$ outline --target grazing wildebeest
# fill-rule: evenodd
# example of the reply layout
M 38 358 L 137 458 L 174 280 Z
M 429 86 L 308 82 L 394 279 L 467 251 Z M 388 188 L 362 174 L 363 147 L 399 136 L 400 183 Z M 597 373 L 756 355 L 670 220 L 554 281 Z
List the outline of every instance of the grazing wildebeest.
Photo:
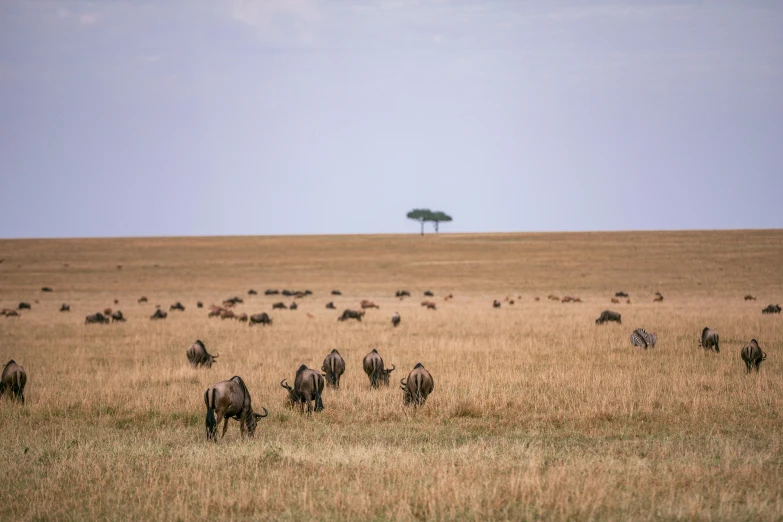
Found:
M 361 311 L 361 312 L 348 309 L 345 309 L 341 316 L 338 319 L 338 321 L 344 321 L 348 319 L 354 319 L 360 322 L 366 311 Z
M 762 314 L 776 314 L 781 313 L 781 309 L 780 305 L 775 304 L 775 305 L 771 304 L 766 307 L 766 308 L 762 310 Z
M 182 304 L 182 303 L 178 301 L 170 306 L 169 311 L 174 311 L 176 310 L 181 311 L 185 311 L 185 307 Z
M 197 301 L 197 308 L 203 308 L 203 302 L 201 301 Z
M 699 341 L 699 346 L 707 350 L 714 348 L 715 352 L 719 352 L 719 337 L 718 333 L 708 327 L 705 327 L 702 332 L 701 337 Z
M 361 308 L 363 309 L 374 308 L 378 308 L 379 310 L 379 306 L 374 303 L 374 302 L 367 300 L 362 300 L 360 303 Z
M 26 373 L 23 367 L 17 364 L 14 360 L 9 360 L 3 368 L 2 375 L 0 378 L 0 397 L 7 394 L 11 395 L 17 400 L 24 404 L 25 400 L 24 395 L 24 390 L 27 378 Z
M 662 302 L 664 299 L 663 295 L 659 292 L 658 291 L 655 293 L 655 297 L 653 301 L 654 302 Z
M 745 295 L 744 298 L 745 301 L 751 301 L 751 300 L 755 301 L 756 299 L 757 298 L 752 295 L 748 294 L 749 295 Z
M 228 310 L 225 309 L 221 310 L 220 315 L 221 320 L 228 319 L 236 319 L 236 315 L 232 310 Z
M 145 296 L 143 296 L 139 298 L 137 302 L 140 303 L 144 303 L 148 302 L 148 298 Z
M 293 388 L 287 384 L 285 379 L 280 383 L 283 388 L 287 389 L 289 394 L 288 401 L 291 408 L 299 402 L 301 410 L 304 414 L 304 405 L 307 404 L 307 411 L 308 415 L 314 411 L 318 412 L 324 409 L 321 396 L 324 386 L 325 381 L 323 376 L 314 370 L 309 369 L 303 363 L 296 372 L 295 383 Z
M 628 298 L 629 296 L 629 294 L 623 291 L 619 291 L 615 293 L 615 297 L 619 297 Z
M 207 368 L 211 368 L 211 366 L 219 356 L 219 354 L 212 355 L 208 353 L 205 346 L 201 340 L 197 340 L 186 350 L 186 355 L 192 367 L 206 366 Z
M 496 308 L 500 308 L 501 306 L 501 302 L 497 300 L 494 300 L 493 303 L 493 307 Z
M 47 286 L 41 288 L 42 293 L 43 292 L 53 292 L 53 289 L 50 287 L 45 287 Z
M 0 314 L 6 317 L 19 317 L 19 312 L 18 314 L 17 310 L 9 309 L 6 308 L 1 311 Z
M 422 406 L 434 389 L 434 381 L 430 373 L 425 369 L 421 363 L 417 363 L 413 370 L 409 374 L 407 379 L 400 379 L 401 388 L 404 392 L 404 405 L 414 404 L 416 406 Z
M 118 310 L 110 314 L 111 320 L 112 323 L 117 322 L 126 322 L 126 319 L 123 314 L 122 311 Z
M 297 291 L 294 295 L 293 297 L 296 299 L 300 299 L 305 297 L 307 294 L 303 293 L 305 292 Z
M 207 407 L 206 422 L 206 435 L 208 440 L 217 440 L 217 424 L 220 419 L 224 420 L 221 438 L 225 435 L 229 418 L 234 418 L 240 422 L 240 432 L 243 440 L 246 434 L 253 439 L 258 420 L 267 416 L 269 411 L 262 407 L 264 414 L 254 413 L 252 409 L 251 398 L 246 386 L 241 377 L 235 376 L 229 380 L 220 382 L 212 386 L 205 391 L 204 398 Z
M 107 324 L 110 322 L 110 318 L 99 312 L 89 315 L 85 317 L 85 324 Z
M 26 309 L 31 310 L 31 306 L 29 303 L 25 302 L 21 302 L 18 304 L 18 308 L 19 310 Z
M 257 295 L 258 292 L 257 291 L 253 289 L 249 289 L 247 293 L 249 294 L 247 295 Z
M 598 319 L 594 320 L 596 324 L 604 324 L 605 322 L 612 321 L 619 323 L 617 324 L 622 324 L 621 318 L 621 314 L 613 311 L 608 310 L 604 310 L 600 315 Z
M 401 322 L 401 318 L 398 312 L 395 312 L 391 319 L 393 326 L 393 327 L 397 327 L 400 323 Z
M 412 295 L 406 290 L 397 290 L 395 293 L 395 297 L 403 298 L 405 297 L 409 297 Z
M 163 311 L 162 309 L 158 308 L 153 314 L 150 318 L 151 320 L 166 319 L 167 317 L 167 312 Z
M 272 324 L 272 320 L 265 311 L 261 313 L 252 315 L 249 318 L 249 325 L 251 326 L 255 324 L 263 324 L 264 326 Z
M 268 289 L 263 293 L 266 295 L 277 295 L 279 294 L 279 290 L 272 289 Z
M 208 315 L 208 317 L 219 317 L 221 312 L 224 310 L 220 307 L 215 305 L 211 305 L 213 306 L 210 306 L 210 311 Z
M 437 310 L 437 306 L 435 302 L 425 300 L 421 302 L 421 306 L 432 310 Z
M 292 302 L 290 306 L 289 305 L 289 310 L 295 310 L 299 307 L 298 306 L 296 302 Z
M 287 309 L 287 307 L 284 303 L 280 302 L 276 302 L 278 303 L 274 303 L 272 306 L 273 309 Z
M 68 312 L 70 311 L 70 307 L 69 304 L 63 303 L 59 311 L 62 312 Z
M 333 302 L 330 302 L 325 305 L 326 310 L 327 309 L 336 309 L 336 307 Z
M 342 295 L 341 291 L 336 289 L 335 289 L 331 291 L 331 295 L 340 296 Z
M 748 373 L 754 368 L 758 373 L 761 362 L 766 359 L 767 355 L 760 347 L 755 339 L 752 339 L 741 351 L 741 357 L 746 365 L 746 373 Z
M 425 291 L 423 295 L 426 297 L 434 297 L 434 293 L 432 291 L 428 290 L 426 291 Z
M 657 335 L 654 333 L 648 333 L 645 329 L 640 328 L 633 331 L 630 337 L 630 341 L 633 346 L 637 346 L 646 349 L 649 347 L 654 349 L 657 339 Z
M 248 321 L 248 317 L 247 313 L 242 313 L 236 316 L 236 317 L 239 322 L 246 322 Z
M 374 349 L 366 355 L 363 361 L 363 368 L 369 379 L 372 388 L 376 388 L 381 384 L 389 386 L 389 381 L 390 373 L 394 371 L 395 367 L 394 364 L 390 370 L 386 370 L 384 366 L 384 362 L 382 358 L 378 353 L 376 349 Z
M 333 349 L 331 353 L 325 358 L 321 369 L 325 374 L 327 384 L 339 389 L 340 383 L 340 379 L 345 370 L 345 364 L 344 360 L 337 350 Z

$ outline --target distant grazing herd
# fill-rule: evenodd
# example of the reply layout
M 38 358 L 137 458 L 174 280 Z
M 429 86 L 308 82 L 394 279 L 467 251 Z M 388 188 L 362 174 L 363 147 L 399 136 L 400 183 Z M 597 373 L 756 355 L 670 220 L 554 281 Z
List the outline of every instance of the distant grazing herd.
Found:
M 229 417 L 238 420 L 242 437 L 252 437 L 258 420 L 268 415 L 268 410 L 262 407 L 263 415 L 254 411 L 248 389 L 241 377 L 235 376 L 228 380 L 217 383 L 206 390 L 204 396 L 206 410 L 206 435 L 208 440 L 217 440 L 217 424 L 223 419 L 222 437 L 226 431 Z M 338 350 L 334 349 L 325 358 L 320 372 L 301 365 L 296 371 L 293 388 L 284 378 L 279 385 L 287 391 L 287 404 L 292 408 L 299 404 L 301 413 L 319 412 L 324 409 L 322 394 L 325 385 L 338 389 L 346 364 Z M 434 389 L 434 379 L 422 364 L 417 363 L 406 378 L 400 379 L 404 405 L 422 406 Z M 24 404 L 24 392 L 27 376 L 23 367 L 11 359 L 3 368 L 0 384 L 0 396 L 9 396 Z M 209 308 L 208 316 L 235 320 L 253 325 L 271 325 L 273 321 L 266 312 L 251 315 L 235 313 L 231 308 L 244 301 L 238 297 L 233 297 Z M 393 364 L 389 370 L 375 348 L 364 357 L 363 369 L 369 380 L 370 388 L 388 387 L 391 373 L 397 368 Z M 196 340 L 186 351 L 187 360 L 195 368 L 200 367 L 211 368 L 217 361 L 219 354 L 211 355 L 201 340 Z M 739 353 L 746 366 L 746 372 L 757 371 L 767 355 L 753 338 Z M 85 316 L 85 324 L 105 324 L 127 321 L 121 310 L 107 309 Z M 657 335 L 638 327 L 630 335 L 630 345 L 646 349 L 656 347 Z M 719 334 L 710 328 L 704 327 L 698 345 L 705 350 L 720 353 Z M 336 320 L 345 321 L 352 319 L 361 322 L 367 309 L 380 309 L 373 301 L 361 300 L 360 311 L 345 309 Z M 264 296 L 281 295 L 298 299 L 313 295 L 310 290 L 299 291 L 266 289 Z M 595 321 L 598 326 L 612 321 L 622 325 L 621 313 L 605 309 Z M 17 309 L 2 309 L 0 315 L 7 317 L 20 317 L 20 310 L 33 310 L 29 302 L 19 302 Z M 548 295 L 549 300 L 567 303 L 582 303 L 579 297 Z M 165 320 L 169 314 L 158 305 L 150 320 Z M 279 302 L 273 304 L 272 309 L 297 310 L 297 304 L 295 300 L 289 305 Z M 762 314 L 780 314 L 781 305 L 771 304 L 762 310 Z M 169 312 L 185 312 L 185 306 L 179 301 L 169 306 Z M 619 291 L 610 301 L 618 304 L 620 297 L 630 302 L 629 294 Z M 394 328 L 401 324 L 401 315 L 396 311 L 390 320 Z M 412 295 L 406 290 L 397 290 L 394 295 L 401 300 Z M 421 306 L 437 311 L 436 302 L 426 299 Z M 653 302 L 663 302 L 664 296 L 656 291 Z M 70 313 L 70 305 L 64 302 L 58 310 Z M 502 302 L 496 299 L 492 303 L 493 308 L 501 308 Z M 434 293 L 428 289 L 423 296 L 434 299 Z M 142 295 L 137 303 L 148 303 L 148 298 Z M 753 295 L 745 295 L 745 301 L 756 301 Z M 325 308 L 335 310 L 334 302 L 328 302 Z M 51 287 L 42 287 L 41 292 L 54 292 Z M 503 301 L 513 305 L 515 301 L 507 296 Z M 330 295 L 341 296 L 341 292 L 335 288 Z M 251 288 L 247 295 L 258 295 L 257 291 Z M 443 297 L 447 301 L 453 299 L 453 294 Z M 199 300 L 196 308 L 203 308 L 203 303 Z

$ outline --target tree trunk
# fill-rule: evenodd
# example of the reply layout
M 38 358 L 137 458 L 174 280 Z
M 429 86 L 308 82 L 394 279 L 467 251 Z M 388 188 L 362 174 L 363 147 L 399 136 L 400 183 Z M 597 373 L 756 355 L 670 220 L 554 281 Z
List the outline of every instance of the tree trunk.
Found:
M 421 235 L 424 235 L 424 220 L 420 220 L 421 228 Z
M 436 233 L 440 232 L 439 231 L 439 222 L 435 220 L 434 225 Z

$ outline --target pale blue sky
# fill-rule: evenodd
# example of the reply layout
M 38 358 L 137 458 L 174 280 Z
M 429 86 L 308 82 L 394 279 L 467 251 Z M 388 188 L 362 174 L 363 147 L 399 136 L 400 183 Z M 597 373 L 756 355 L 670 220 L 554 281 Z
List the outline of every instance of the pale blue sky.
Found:
M 598 0 L 594 1 L 406 0 L 367 2 L 340 0 L 59 0 L 1 0 L 0 17 L 0 237 L 367 233 L 418 232 L 418 226 L 403 216 L 415 206 L 443 210 L 455 217 L 442 231 L 532 231 L 783 227 L 783 2 L 775 0 Z

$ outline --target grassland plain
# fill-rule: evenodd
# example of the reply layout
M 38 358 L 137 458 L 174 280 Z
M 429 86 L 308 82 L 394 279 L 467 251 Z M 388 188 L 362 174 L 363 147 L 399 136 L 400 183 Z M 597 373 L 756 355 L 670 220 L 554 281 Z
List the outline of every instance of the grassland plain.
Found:
M 760 314 L 766 304 L 783 302 L 783 230 L 698 232 L 122 239 L 0 241 L 0 309 L 28 300 L 33 307 L 19 318 L 0 318 L 0 359 L 16 359 L 29 373 L 25 407 L 0 400 L 1 520 L 165 519 L 516 520 L 625 520 L 630 519 L 779 520 L 783 518 L 783 317 Z M 256 406 L 270 409 L 252 441 L 242 441 L 235 420 L 218 444 L 205 442 L 203 392 L 209 385 L 237 374 L 245 379 Z M 324 392 L 325 411 L 308 418 L 285 408 L 279 381 L 304 363 L 317 369 L 330 350 L 338 348 L 348 364 L 342 390 Z M 395 367 L 394 384 L 420 361 L 433 373 L 436 389 L 423 409 L 404 408 L 399 387 L 371 391 L 360 361 L 374 347 Z M 266 328 L 209 318 L 195 303 L 217 303 L 236 294 L 246 299 L 238 311 L 271 313 L 275 324 Z M 185 349 L 198 337 L 221 359 L 211 370 L 194 370 L 186 364 Z M 769 355 L 759 373 L 746 375 L 738 351 L 754 336 Z M 265 288 L 312 289 L 296 311 L 270 309 L 281 296 L 263 296 Z M 380 305 L 361 322 L 336 322 L 337 313 L 367 297 Z M 128 323 L 85 327 L 84 316 L 107 307 L 123 310 Z M 658 347 L 647 351 L 631 348 L 627 337 L 636 326 L 659 333 Z M 697 345 L 704 325 L 721 334 L 721 353 L 704 353 Z M 156 323 L 148 319 L 157 303 L 164 307 L 181 300 L 187 309 Z M 595 318 L 607 307 L 622 313 L 623 324 L 594 325 Z M 580 296 L 584 303 L 566 304 L 546 300 L 548 294 Z M 420 308 L 423 290 L 434 291 L 437 311 Z M 610 304 L 616 290 L 629 291 L 632 303 Z M 490 302 L 508 296 L 517 302 L 494 310 Z M 414 295 L 402 302 L 392 296 L 403 287 Z M 399 310 L 403 324 L 393 330 L 389 318 Z M 655 290 L 665 295 L 664 303 L 652 303 Z M 57 312 L 62 302 L 71 303 L 71 313 Z M 323 308 L 334 299 L 338 312 Z M 262 295 L 246 296 L 250 287 Z

